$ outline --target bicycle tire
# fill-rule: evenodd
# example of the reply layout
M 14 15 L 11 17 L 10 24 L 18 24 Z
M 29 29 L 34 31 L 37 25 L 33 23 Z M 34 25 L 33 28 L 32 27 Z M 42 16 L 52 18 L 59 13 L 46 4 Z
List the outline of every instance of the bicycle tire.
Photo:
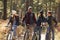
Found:
M 46 38 L 46 40 L 51 40 L 51 34 L 49 33 L 47 33 Z M 47 39 L 47 37 L 48 37 L 48 38 Z
M 30 33 L 26 32 L 25 31 L 24 38 L 23 40 L 28 40 L 29 38 L 29 34 Z
M 32 40 L 38 40 L 37 36 L 38 35 L 34 34 Z
M 11 31 L 9 34 L 8 32 L 7 39 L 8 40 L 12 40 L 13 38 Z

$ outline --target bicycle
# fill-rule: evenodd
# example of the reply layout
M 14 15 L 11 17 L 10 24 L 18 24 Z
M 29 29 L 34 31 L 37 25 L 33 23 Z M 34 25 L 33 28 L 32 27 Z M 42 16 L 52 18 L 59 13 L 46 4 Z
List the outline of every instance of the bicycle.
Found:
M 33 39 L 31 40 L 41 40 L 41 33 L 43 32 L 40 32 L 44 29 L 43 28 L 47 26 L 46 23 L 47 22 L 43 22 L 42 21 L 41 26 L 36 27 L 34 31 Z
M 46 34 L 46 40 L 54 40 L 54 30 L 53 30 L 48 27 L 49 29 Z
M 13 40 L 14 38 L 13 39 L 14 35 L 14 31 L 13 30 L 14 28 L 10 26 L 8 26 L 10 29 L 7 36 L 7 40 Z M 18 40 L 18 38 L 14 39 L 17 40 Z
M 27 27 L 25 26 L 26 27 L 25 30 L 24 39 L 22 40 L 29 40 L 29 35 L 30 31 L 29 33 L 29 28 L 26 28 L 30 26 L 28 24 Z
M 36 31 L 34 31 L 34 34 L 32 40 L 40 40 L 41 36 L 41 28 L 38 27 Z M 38 30 L 40 31 L 37 31 Z
M 55 35 L 54 26 L 56 26 L 54 23 L 52 26 L 48 26 L 46 36 L 46 40 L 50 40 L 54 40 L 55 36 L 54 33 Z M 47 38 L 48 38 L 49 39 L 47 39 Z

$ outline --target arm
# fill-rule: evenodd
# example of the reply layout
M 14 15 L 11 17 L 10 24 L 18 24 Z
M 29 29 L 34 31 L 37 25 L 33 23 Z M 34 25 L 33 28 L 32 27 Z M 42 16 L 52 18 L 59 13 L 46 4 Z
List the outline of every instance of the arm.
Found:
M 41 22 L 40 17 L 39 17 L 36 22 L 37 26 L 40 26 Z
M 33 18 L 35 24 L 36 22 L 36 18 L 34 13 L 33 12 Z
M 53 20 L 57 26 L 57 22 L 56 18 L 53 18 Z
M 55 24 L 55 28 L 59 27 L 57 26 L 57 22 L 56 18 L 53 18 L 53 20 Z
M 9 17 L 9 21 L 7 25 L 9 25 L 11 21 L 11 17 Z
M 26 13 L 22 21 L 23 22 L 24 22 L 26 17 Z

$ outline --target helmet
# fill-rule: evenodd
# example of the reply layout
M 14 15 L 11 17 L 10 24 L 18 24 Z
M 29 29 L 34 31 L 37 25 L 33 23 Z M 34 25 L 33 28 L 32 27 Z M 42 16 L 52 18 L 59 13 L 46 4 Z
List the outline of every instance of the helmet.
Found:
M 48 10 L 48 13 L 51 13 L 53 11 Z
M 48 13 L 51 14 L 52 14 L 52 11 L 48 10 Z
M 32 7 L 33 6 L 29 6 L 28 9 L 31 9 Z
M 40 13 L 43 14 L 43 10 L 40 10 Z
M 12 14 L 16 14 L 17 12 L 14 10 L 12 10 Z

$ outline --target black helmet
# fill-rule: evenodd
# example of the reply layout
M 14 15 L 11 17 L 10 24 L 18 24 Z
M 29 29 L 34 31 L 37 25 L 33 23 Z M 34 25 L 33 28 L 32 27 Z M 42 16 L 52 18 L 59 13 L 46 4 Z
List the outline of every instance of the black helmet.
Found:
M 48 10 L 48 13 L 51 14 L 52 14 L 52 11 Z
M 40 13 L 43 14 L 43 10 L 40 10 Z

